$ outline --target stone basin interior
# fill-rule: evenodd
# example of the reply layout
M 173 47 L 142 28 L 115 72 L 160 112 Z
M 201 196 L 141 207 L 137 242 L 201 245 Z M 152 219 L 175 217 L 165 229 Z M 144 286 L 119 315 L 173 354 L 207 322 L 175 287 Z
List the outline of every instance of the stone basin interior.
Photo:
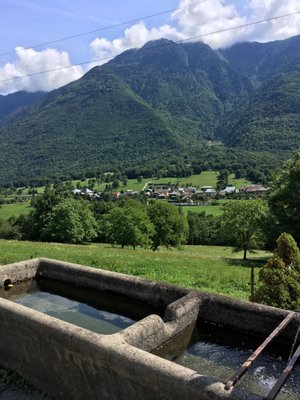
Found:
M 258 358 L 236 387 L 227 393 L 223 385 L 286 316 L 286 311 L 244 302 L 161 283 L 48 259 L 34 259 L 5 266 L 0 269 L 0 315 L 1 327 L 0 356 L 2 365 L 19 373 L 26 380 L 55 398 L 65 400 L 66 396 L 75 400 L 83 400 L 87 398 L 121 400 L 120 394 L 126 392 L 132 400 L 177 399 L 187 398 L 191 400 L 208 399 L 256 400 L 265 398 L 285 368 L 293 340 L 299 324 L 299 316 L 294 315 L 287 329 Z M 300 367 L 299 362 L 277 399 L 282 400 L 295 400 L 300 398 Z M 62 367 L 68 372 L 62 381 L 57 369 Z
M 178 346 L 170 345 L 167 347 L 160 349 L 159 354 L 164 357 L 178 364 L 191 369 L 201 374 L 206 374 L 212 376 L 225 383 L 233 374 L 252 354 L 257 347 L 262 343 L 265 338 L 246 334 L 214 324 L 203 321 L 199 321 L 195 328 L 190 342 L 187 348 L 180 352 L 177 352 Z M 291 345 L 284 344 L 275 339 L 257 359 L 237 384 L 236 387 L 245 388 L 251 392 L 262 396 L 266 396 L 279 378 L 286 366 L 291 350 Z M 289 378 L 277 396 L 277 400 L 300 400 L 300 364 L 299 359 Z
M 164 309 L 153 308 L 141 302 L 131 299 L 124 295 L 107 291 L 97 291 L 92 289 L 80 287 L 51 279 L 42 277 L 38 277 L 35 279 L 19 283 L 8 289 L 0 288 L 0 296 L 13 302 L 81 327 L 97 333 L 106 335 L 116 333 L 124 329 L 149 315 L 154 313 L 163 316 Z

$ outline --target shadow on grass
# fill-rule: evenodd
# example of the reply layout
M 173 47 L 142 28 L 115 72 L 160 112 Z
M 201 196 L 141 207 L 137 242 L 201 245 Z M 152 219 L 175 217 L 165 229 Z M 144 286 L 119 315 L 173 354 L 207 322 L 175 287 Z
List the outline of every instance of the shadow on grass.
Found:
M 229 264 L 228 265 L 245 267 L 248 268 L 252 266 L 254 266 L 254 268 L 259 268 L 263 266 L 267 261 L 270 258 L 266 256 L 266 257 L 255 258 L 251 259 L 251 258 L 245 260 L 241 259 L 231 258 L 224 258 L 225 263 Z

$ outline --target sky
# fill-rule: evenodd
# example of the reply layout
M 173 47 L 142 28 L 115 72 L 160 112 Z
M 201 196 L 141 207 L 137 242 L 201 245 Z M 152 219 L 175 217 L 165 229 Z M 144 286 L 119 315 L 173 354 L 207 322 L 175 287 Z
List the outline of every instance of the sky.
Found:
M 237 42 L 250 41 L 264 42 L 283 39 L 300 34 L 300 0 L 114 0 L 0 0 L 0 94 L 4 95 L 21 90 L 34 91 L 41 90 L 48 91 L 59 87 L 79 78 L 91 68 L 106 62 L 112 57 L 128 49 L 142 47 L 148 40 L 155 40 L 163 37 L 176 41 L 186 40 L 203 41 L 215 49 L 230 46 Z M 297 14 L 258 24 L 231 30 L 226 29 L 293 13 Z M 219 33 L 212 33 L 225 30 Z

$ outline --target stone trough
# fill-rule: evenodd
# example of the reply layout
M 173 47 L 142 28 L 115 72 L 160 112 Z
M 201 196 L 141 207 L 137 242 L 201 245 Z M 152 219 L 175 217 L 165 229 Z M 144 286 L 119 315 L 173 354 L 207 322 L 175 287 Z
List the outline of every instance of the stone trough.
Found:
M 221 382 L 210 376 L 201 375 L 190 369 L 176 364 L 158 356 L 160 350 L 177 339 L 182 347 L 187 346 L 197 320 L 204 321 L 252 335 L 265 337 L 288 315 L 287 311 L 251 303 L 230 299 L 226 297 L 181 288 L 176 286 L 64 262 L 40 258 L 7 265 L 0 268 L 0 287 L 15 285 L 20 282 L 37 279 L 42 277 L 102 292 L 117 293 L 156 309 L 164 309 L 163 318 L 157 314 L 149 315 L 117 333 L 109 335 L 102 335 L 22 306 L 4 298 L 0 298 L 0 365 L 15 371 L 33 385 L 56 399 L 147 400 L 209 400 L 233 399 L 246 400 L 256 400 L 264 398 L 236 387 L 225 390 L 225 379 Z M 280 335 L 280 341 L 288 343 L 293 342 L 298 323 L 295 318 Z

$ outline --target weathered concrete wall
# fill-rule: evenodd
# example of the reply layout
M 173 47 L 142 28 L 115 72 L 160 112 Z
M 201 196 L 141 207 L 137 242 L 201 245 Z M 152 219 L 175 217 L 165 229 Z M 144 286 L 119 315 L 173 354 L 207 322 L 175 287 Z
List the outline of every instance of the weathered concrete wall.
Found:
M 173 285 L 152 281 L 117 273 L 82 266 L 70 263 L 46 259 L 40 259 L 38 260 L 31 260 L 35 265 L 38 263 L 37 274 L 50 278 L 72 283 L 78 286 L 88 287 L 98 290 L 107 290 L 123 294 L 140 301 L 155 307 L 163 307 L 168 305 L 185 296 L 189 293 L 193 293 L 199 300 L 199 319 L 205 320 L 220 324 L 226 327 L 239 330 L 261 336 L 268 335 L 272 329 L 276 327 L 286 316 L 289 312 L 276 308 L 234 299 L 224 296 L 190 290 Z M 279 338 L 283 341 L 290 341 L 294 337 L 298 322 L 294 319 L 282 333 Z
M 178 287 L 119 274 L 46 259 L 38 259 L 9 265 L 0 268 L 0 285 L 6 278 L 14 282 L 31 278 L 38 275 L 99 290 L 106 290 L 120 293 L 154 306 L 167 308 L 163 319 L 156 315 L 151 315 L 119 333 L 107 336 L 100 335 L 34 311 L 22 306 L 0 298 L 0 364 L 13 369 L 34 385 L 48 393 L 58 400 L 62 399 L 141 400 L 189 399 L 206 400 L 236 399 L 243 400 L 258 400 L 262 397 L 237 389 L 226 392 L 223 383 L 153 355 L 148 351 L 154 351 L 173 337 L 192 326 L 197 317 L 233 328 L 261 334 L 269 333 L 286 315 L 286 311 L 229 299 L 225 297 L 187 290 Z
M 165 284 L 154 281 L 146 280 L 135 277 L 94 268 L 80 266 L 80 265 L 42 258 L 39 261 L 37 275 L 70 283 L 80 286 L 90 288 L 97 290 L 112 291 L 129 296 L 134 299 L 138 300 L 155 307 L 163 307 L 184 296 L 189 293 L 189 290 L 172 285 Z
M 30 259 L 32 260 L 23 261 L 11 264 L 8 264 L 4 266 L 0 267 L 0 288 L 4 286 L 4 283 L 8 280 L 14 283 L 32 279 L 36 276 L 37 269 L 40 263 L 40 259 Z
M 288 311 L 272 307 L 259 304 L 236 300 L 225 296 L 215 295 L 204 293 L 198 293 L 200 300 L 199 319 L 215 323 L 243 332 L 264 337 L 268 336 L 288 314 Z M 296 331 L 300 322 L 300 313 L 298 317 L 292 320 L 287 327 L 283 330 L 278 338 L 278 341 L 290 343 L 294 339 Z
M 35 386 L 42 389 L 58 400 L 70 399 L 75 400 L 96 399 L 107 400 L 121 400 L 125 399 L 136 400 L 180 400 L 184 399 L 195 400 L 219 400 L 223 399 L 244 400 L 258 400 L 262 398 L 237 389 L 230 392 L 224 391 L 224 385 L 209 377 L 202 376 L 190 370 L 131 346 L 116 339 L 116 335 L 105 337 L 29 309 L 0 298 L 0 356 L 2 364 L 17 371 Z

